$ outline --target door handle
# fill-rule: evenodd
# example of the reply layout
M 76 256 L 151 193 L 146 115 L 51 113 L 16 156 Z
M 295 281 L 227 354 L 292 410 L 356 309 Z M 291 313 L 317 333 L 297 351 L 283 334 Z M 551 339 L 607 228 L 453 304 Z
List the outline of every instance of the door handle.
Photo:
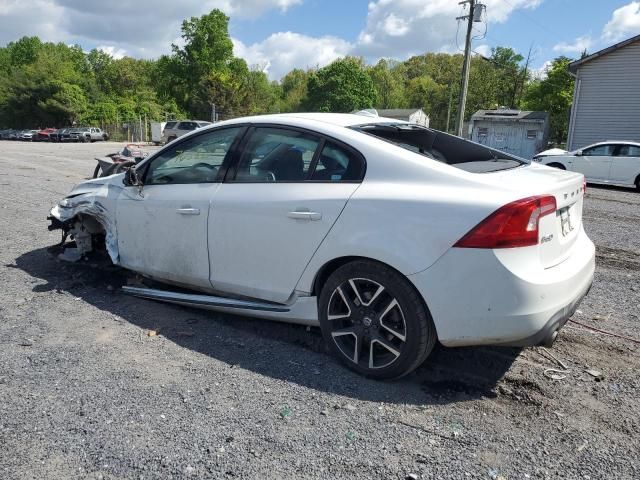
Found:
M 315 221 L 321 220 L 322 216 L 323 215 L 319 212 L 306 211 L 300 210 L 288 212 L 287 216 L 290 218 L 295 219 Z
M 177 213 L 184 215 L 199 215 L 200 213 L 200 209 L 194 208 L 181 208 L 176 210 Z

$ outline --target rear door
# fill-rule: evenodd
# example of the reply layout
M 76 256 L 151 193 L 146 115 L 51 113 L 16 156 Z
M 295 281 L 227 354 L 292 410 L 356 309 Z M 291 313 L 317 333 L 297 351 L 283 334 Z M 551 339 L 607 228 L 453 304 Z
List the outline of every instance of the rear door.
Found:
M 140 167 L 140 174 L 144 180 L 144 187 L 126 186 L 118 200 L 116 217 L 120 263 L 125 267 L 159 279 L 189 286 L 210 287 L 209 274 L 208 223 L 210 205 L 219 186 L 223 173 L 223 166 L 231 154 L 233 142 L 241 135 L 244 127 L 228 127 L 210 131 L 178 142 L 154 157 Z
M 609 173 L 614 153 L 615 145 L 609 144 L 602 144 L 587 148 L 582 151 L 582 155 L 575 156 L 573 160 L 572 170 L 583 173 L 588 180 L 601 181 L 605 182 L 609 180 Z
M 634 145 L 618 145 L 612 160 L 609 179 L 612 183 L 629 185 L 633 185 L 640 174 L 640 146 Z
M 364 172 L 364 160 L 361 155 L 347 146 L 306 131 L 280 126 L 256 126 L 250 133 L 238 161 L 216 194 L 209 224 L 211 283 L 217 290 L 285 304 L 309 261 L 339 216 L 349 198 L 359 186 Z

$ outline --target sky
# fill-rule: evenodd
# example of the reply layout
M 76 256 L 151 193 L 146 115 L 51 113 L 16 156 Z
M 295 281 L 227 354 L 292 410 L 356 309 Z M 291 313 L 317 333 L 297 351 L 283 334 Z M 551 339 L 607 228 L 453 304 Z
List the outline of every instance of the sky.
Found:
M 413 55 L 429 52 L 457 52 L 464 42 L 464 25 L 455 19 L 465 13 L 456 0 L 102 0 L 0 0 L 0 46 L 26 35 L 38 35 L 42 40 L 81 45 L 83 49 L 100 48 L 117 58 L 126 55 L 141 58 L 155 58 L 170 51 L 172 43 L 180 43 L 180 25 L 183 19 L 204 14 L 217 7 L 230 16 L 230 31 L 236 55 L 245 58 L 249 65 L 265 71 L 271 79 L 278 80 L 291 69 L 321 67 L 344 55 L 362 56 L 370 64 L 381 58 L 405 59 Z M 492 48 L 498 46 L 510 47 L 525 56 L 531 50 L 531 66 L 541 76 L 551 60 L 558 56 L 578 57 L 585 48 L 590 53 L 640 33 L 640 0 L 481 0 L 486 6 L 485 22 L 476 24 L 473 51 L 489 56 Z

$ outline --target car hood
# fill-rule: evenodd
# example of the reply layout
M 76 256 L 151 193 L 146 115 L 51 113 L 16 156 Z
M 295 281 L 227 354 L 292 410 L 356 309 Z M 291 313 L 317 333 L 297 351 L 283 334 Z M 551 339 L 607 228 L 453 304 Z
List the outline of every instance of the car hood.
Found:
M 535 155 L 534 158 L 538 157 L 553 156 L 565 155 L 569 153 L 571 153 L 567 151 L 559 148 L 553 148 L 541 152 Z

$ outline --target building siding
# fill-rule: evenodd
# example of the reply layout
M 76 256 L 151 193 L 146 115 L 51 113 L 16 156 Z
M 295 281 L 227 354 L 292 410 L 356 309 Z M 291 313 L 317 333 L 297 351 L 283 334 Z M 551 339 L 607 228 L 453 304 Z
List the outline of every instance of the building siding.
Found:
M 518 121 L 514 120 L 508 121 L 479 119 L 477 120 L 472 120 L 471 135 L 471 140 L 473 141 L 523 158 L 530 159 L 537 153 L 545 148 L 548 136 L 547 121 Z M 529 138 L 528 131 L 536 131 L 535 138 Z
M 614 140 L 640 141 L 640 40 L 585 63 L 578 67 L 571 119 L 569 128 L 568 149 L 574 150 L 599 141 Z

